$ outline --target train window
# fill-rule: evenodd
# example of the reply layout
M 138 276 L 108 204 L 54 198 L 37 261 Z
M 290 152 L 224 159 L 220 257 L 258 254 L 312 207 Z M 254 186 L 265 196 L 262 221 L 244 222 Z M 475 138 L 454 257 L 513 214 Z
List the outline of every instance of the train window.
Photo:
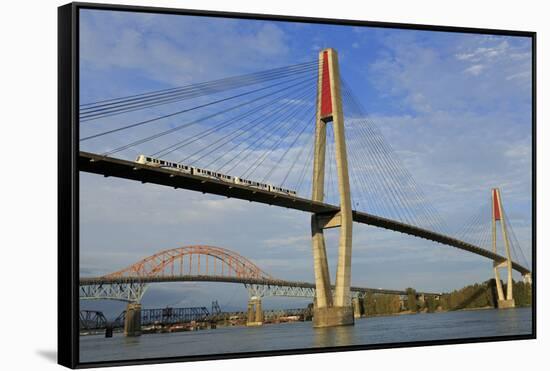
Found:
M 152 160 L 150 159 L 152 158 L 148 157 L 147 156 L 146 161 L 150 161 L 149 162 Z

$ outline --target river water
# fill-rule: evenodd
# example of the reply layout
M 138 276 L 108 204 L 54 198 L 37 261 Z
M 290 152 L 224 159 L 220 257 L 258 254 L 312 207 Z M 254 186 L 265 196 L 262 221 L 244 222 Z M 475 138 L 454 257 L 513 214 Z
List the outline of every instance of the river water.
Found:
M 431 340 L 474 338 L 492 336 L 530 334 L 532 326 L 531 308 L 519 308 L 506 310 L 481 310 L 365 318 L 356 320 L 355 325 L 323 329 L 314 329 L 311 322 L 300 322 L 281 324 L 271 324 L 258 327 L 222 327 L 217 329 L 186 332 L 142 335 L 141 337 L 128 338 L 116 333 L 112 339 L 97 335 L 80 337 L 80 362 L 123 360 L 226 353 L 327 347 L 347 345 L 362 345 Z

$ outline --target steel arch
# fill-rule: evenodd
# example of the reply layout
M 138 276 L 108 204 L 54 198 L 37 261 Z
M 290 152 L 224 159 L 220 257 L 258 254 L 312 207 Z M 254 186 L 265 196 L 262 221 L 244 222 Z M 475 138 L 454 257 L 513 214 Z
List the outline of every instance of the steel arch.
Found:
M 104 276 L 106 278 L 116 278 L 128 276 L 149 277 L 164 277 L 190 275 L 204 275 L 216 277 L 254 278 L 257 279 L 271 279 L 272 277 L 246 258 L 235 252 L 227 249 L 213 246 L 201 245 L 191 245 L 161 251 L 142 260 L 128 267 Z

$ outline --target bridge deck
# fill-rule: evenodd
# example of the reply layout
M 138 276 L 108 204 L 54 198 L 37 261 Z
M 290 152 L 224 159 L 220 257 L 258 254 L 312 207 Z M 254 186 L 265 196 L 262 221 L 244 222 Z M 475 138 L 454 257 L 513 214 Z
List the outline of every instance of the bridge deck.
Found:
M 340 207 L 295 196 L 283 195 L 226 182 L 182 173 L 171 169 L 157 168 L 129 161 L 86 152 L 79 152 L 78 169 L 81 171 L 115 177 L 178 188 L 191 190 L 266 204 L 313 213 L 324 213 L 331 214 L 339 211 Z M 439 233 L 389 219 L 358 211 L 353 211 L 353 221 L 407 234 L 458 248 L 490 259 L 498 263 L 505 261 L 505 257 L 469 243 Z M 511 267 L 522 274 L 530 273 L 530 270 L 514 261 Z
M 221 282 L 232 283 L 251 284 L 286 287 L 294 287 L 315 289 L 315 283 L 300 281 L 291 281 L 275 279 L 248 278 L 230 277 L 203 275 L 183 275 L 181 276 L 168 276 L 150 277 L 136 276 L 114 277 L 87 277 L 79 279 L 79 285 L 84 286 L 106 284 L 146 283 L 165 282 L 184 282 L 188 281 L 199 282 Z M 407 295 L 406 291 L 402 290 L 398 290 L 374 288 L 368 288 L 351 286 L 350 290 L 353 292 L 401 295 Z M 432 295 L 441 295 L 441 293 L 416 292 L 417 294 Z

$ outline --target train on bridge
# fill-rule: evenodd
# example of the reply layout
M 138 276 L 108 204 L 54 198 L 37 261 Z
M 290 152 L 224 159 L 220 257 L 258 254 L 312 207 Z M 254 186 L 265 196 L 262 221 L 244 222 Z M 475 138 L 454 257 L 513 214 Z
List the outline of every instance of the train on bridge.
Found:
M 266 183 L 259 182 L 238 177 L 225 174 L 212 170 L 195 167 L 188 165 L 173 162 L 148 156 L 142 154 L 137 157 L 135 162 L 149 166 L 166 168 L 192 175 L 215 179 L 234 184 L 246 186 L 284 195 L 296 196 L 296 191 Z

